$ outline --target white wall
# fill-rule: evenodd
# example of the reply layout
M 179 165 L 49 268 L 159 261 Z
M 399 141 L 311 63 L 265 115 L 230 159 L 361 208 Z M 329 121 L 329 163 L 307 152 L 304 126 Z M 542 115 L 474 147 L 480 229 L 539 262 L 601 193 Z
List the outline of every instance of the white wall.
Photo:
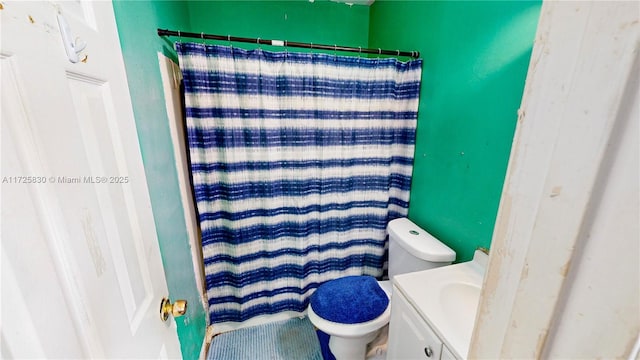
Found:
M 508 170 L 492 244 L 491 254 L 470 351 L 471 358 L 617 358 L 628 357 L 640 331 L 639 171 L 638 138 L 639 105 L 639 25 L 640 2 L 548 2 L 543 5 Z

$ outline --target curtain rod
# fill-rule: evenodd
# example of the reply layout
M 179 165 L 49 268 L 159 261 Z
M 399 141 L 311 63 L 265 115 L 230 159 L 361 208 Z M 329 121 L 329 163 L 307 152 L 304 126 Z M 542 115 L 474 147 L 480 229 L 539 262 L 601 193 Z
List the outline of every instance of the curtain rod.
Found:
M 272 40 L 257 38 L 250 38 L 218 35 L 199 33 L 186 32 L 163 29 L 157 29 L 158 36 L 173 36 L 189 38 L 194 38 L 220 40 L 277 46 L 316 49 L 339 51 L 384 55 L 407 56 L 407 57 L 418 58 L 421 54 L 417 51 L 383 50 L 379 48 L 375 49 L 356 47 L 352 47 L 333 45 L 326 45 L 309 43 L 293 42 L 278 40 Z

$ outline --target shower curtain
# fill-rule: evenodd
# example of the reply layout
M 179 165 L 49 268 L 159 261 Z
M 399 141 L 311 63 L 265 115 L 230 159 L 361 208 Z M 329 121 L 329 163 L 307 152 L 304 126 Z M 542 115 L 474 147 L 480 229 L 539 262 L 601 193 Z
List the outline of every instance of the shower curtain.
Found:
M 403 62 L 393 59 L 373 59 L 312 53 L 274 52 L 190 43 L 176 43 L 184 79 L 187 128 L 193 185 L 200 220 L 210 323 L 241 322 L 256 316 L 286 311 L 303 312 L 315 287 L 326 281 L 350 275 L 382 276 L 386 250 L 386 226 L 388 221 L 407 214 L 412 168 L 422 60 Z

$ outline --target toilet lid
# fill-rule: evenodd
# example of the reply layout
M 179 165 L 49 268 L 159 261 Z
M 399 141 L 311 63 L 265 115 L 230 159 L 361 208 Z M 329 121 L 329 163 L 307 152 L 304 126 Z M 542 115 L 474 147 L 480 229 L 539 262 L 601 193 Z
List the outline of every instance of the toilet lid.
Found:
M 319 286 L 310 298 L 310 303 L 313 310 L 317 315 L 326 320 L 338 323 L 349 324 L 355 324 L 370 321 L 382 315 L 386 309 L 389 303 L 389 298 L 372 276 L 349 276 L 342 278 L 328 281 Z

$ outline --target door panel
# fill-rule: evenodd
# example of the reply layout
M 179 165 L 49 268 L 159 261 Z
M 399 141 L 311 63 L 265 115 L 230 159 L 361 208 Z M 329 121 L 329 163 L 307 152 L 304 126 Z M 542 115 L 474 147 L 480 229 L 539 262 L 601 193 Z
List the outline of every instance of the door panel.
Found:
M 99 176 L 82 177 L 82 182 L 88 182 L 93 186 L 98 199 L 98 204 L 107 237 L 112 240 L 106 244 L 109 248 L 123 304 L 129 321 L 133 321 L 132 327 L 137 328 L 144 313 L 148 308 L 152 299 L 153 290 L 145 256 L 141 247 L 141 232 L 135 209 L 135 200 L 129 184 L 130 180 L 128 176 L 107 177 Z M 113 116 L 116 112 L 110 98 L 109 84 L 94 79 L 68 74 L 70 91 L 74 103 L 77 125 L 84 141 L 84 147 L 92 174 L 126 174 L 126 162 L 122 151 L 123 145 L 117 135 L 117 124 Z M 86 234 L 91 228 L 92 218 L 88 213 L 84 216 L 83 225 Z M 83 121 L 83 119 L 91 119 L 94 121 Z M 97 261 L 102 260 L 96 255 Z M 107 180 L 107 186 L 102 182 Z
M 156 233 L 111 3 L 74 1 L 57 4 L 50 2 L 4 2 L 0 12 L 3 39 L 0 54 L 2 77 L 1 107 L 2 159 L 2 230 L 1 337 L 3 358 L 178 358 L 180 354 L 174 320 L 162 323 L 158 315 L 160 299 L 168 294 Z M 58 11 L 62 11 L 74 35 L 87 42 L 85 62 L 70 63 L 64 51 L 56 17 Z

